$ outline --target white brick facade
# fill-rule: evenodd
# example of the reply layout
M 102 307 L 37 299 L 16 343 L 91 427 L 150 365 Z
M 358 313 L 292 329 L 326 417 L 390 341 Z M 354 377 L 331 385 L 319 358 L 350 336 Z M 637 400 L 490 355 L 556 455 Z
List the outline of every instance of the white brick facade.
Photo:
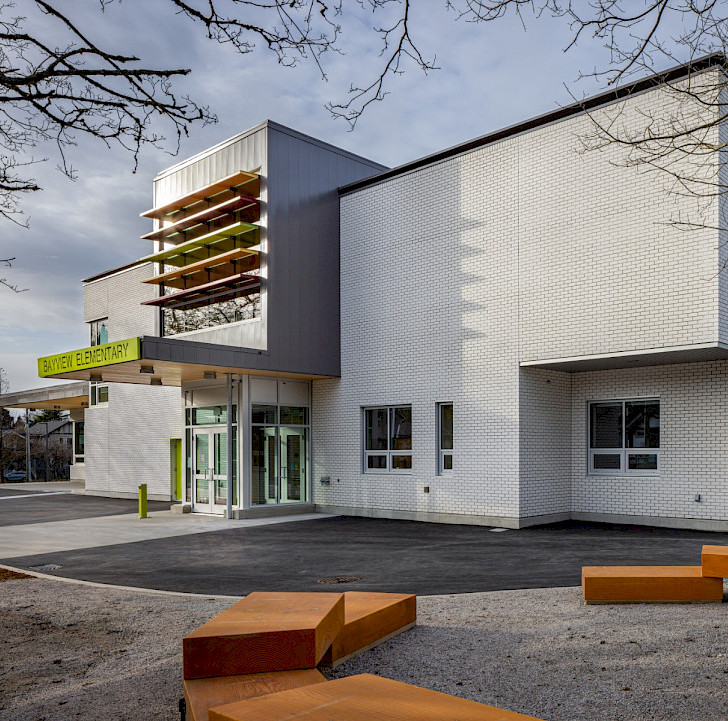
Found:
M 321 505 L 421 518 L 423 514 L 471 515 L 475 521 L 519 516 L 518 454 L 518 349 L 512 338 L 518 319 L 516 238 L 500 230 L 517 222 L 517 141 L 513 140 L 415 173 L 411 173 L 341 199 L 341 380 L 313 382 L 314 499 Z M 413 426 L 413 473 L 362 474 L 362 406 L 412 404 Z M 435 440 L 436 403 L 454 402 L 455 473 L 438 476 Z M 317 484 L 320 475 L 331 475 L 330 487 Z M 480 180 L 489 176 L 487 188 Z
M 158 387 L 120 383 L 109 383 L 109 404 L 89 407 L 85 412 L 85 484 L 87 493 L 110 496 L 135 496 L 138 484 L 146 482 L 150 499 L 170 500 L 171 491 L 170 438 L 182 438 L 183 422 L 180 388 Z M 105 317 L 109 319 L 109 342 L 147 334 L 156 335 L 156 311 L 152 308 L 140 305 L 141 301 L 154 298 L 155 287 L 141 282 L 154 274 L 152 264 L 146 264 L 88 283 L 84 288 L 84 317 L 87 322 Z
M 313 382 L 314 500 L 324 508 L 357 514 L 517 526 L 569 517 L 626 520 L 679 525 L 697 519 L 728 528 L 727 448 L 722 425 L 728 390 L 725 361 L 570 373 L 518 365 L 529 362 L 700 347 L 726 340 L 726 278 L 718 272 L 727 254 L 715 230 L 707 228 L 686 232 L 673 224 L 678 219 L 714 225 L 718 206 L 674 195 L 666 178 L 628 165 L 621 147 L 583 153 L 580 139 L 592 131 L 591 121 L 582 113 L 347 193 L 341 198 L 341 380 Z M 587 400 L 658 397 L 662 405 L 661 468 L 657 476 L 590 476 L 587 472 Z M 363 472 L 362 407 L 412 405 L 413 467 L 409 474 Z M 599 111 L 636 130 L 646 111 L 667 116 L 681 112 L 675 94 L 659 87 Z M 436 403 L 454 402 L 454 471 L 437 476 Z
M 724 520 L 728 518 L 728 428 L 725 418 L 728 405 L 728 362 L 718 361 L 707 363 L 692 363 L 572 374 L 572 509 L 575 514 L 617 514 L 625 516 L 658 517 L 681 519 Z M 586 475 L 587 461 L 587 402 L 594 400 L 652 397 L 660 399 L 660 476 L 590 476 Z M 701 502 L 693 500 L 700 493 Z

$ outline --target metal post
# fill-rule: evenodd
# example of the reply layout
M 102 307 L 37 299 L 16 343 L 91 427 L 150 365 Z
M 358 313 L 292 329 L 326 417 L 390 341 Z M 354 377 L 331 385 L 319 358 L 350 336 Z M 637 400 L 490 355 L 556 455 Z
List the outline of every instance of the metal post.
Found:
M 45 426 L 45 481 L 48 482 L 50 481 L 49 450 L 49 430 L 48 421 L 46 421 Z
M 233 474 L 233 390 L 232 373 L 226 373 L 227 385 L 227 480 L 227 518 L 232 519 L 233 491 L 233 485 L 234 481 Z
M 26 440 L 26 482 L 31 482 L 31 470 L 30 447 L 29 418 L 29 410 L 27 407 L 25 410 Z
M 148 518 L 147 507 L 147 484 L 143 483 L 138 485 L 138 515 L 139 519 L 144 519 Z

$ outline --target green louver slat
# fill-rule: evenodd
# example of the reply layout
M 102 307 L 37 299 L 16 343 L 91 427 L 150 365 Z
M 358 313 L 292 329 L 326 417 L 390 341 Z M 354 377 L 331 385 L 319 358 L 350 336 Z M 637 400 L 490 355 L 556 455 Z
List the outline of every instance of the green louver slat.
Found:
M 153 254 L 141 258 L 139 262 L 163 262 L 168 265 L 183 266 L 190 260 L 194 259 L 194 251 L 205 246 L 218 245 L 227 241 L 231 241 L 233 236 L 238 236 L 246 234 L 252 234 L 247 243 L 245 238 L 236 238 L 237 243 L 242 243 L 242 247 L 249 247 L 258 243 L 259 239 L 253 233 L 259 229 L 258 225 L 242 222 L 238 222 L 229 226 Z

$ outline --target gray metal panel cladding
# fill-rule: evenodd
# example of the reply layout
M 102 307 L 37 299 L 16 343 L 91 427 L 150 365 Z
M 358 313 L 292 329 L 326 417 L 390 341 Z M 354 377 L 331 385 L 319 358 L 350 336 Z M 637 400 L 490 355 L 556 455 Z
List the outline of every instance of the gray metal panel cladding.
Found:
M 158 206 L 241 170 L 254 171 L 259 168 L 263 176 L 267 175 L 266 161 L 267 151 L 267 126 L 261 125 L 249 132 L 243 133 L 160 173 L 154 181 L 154 206 Z
M 263 319 L 267 334 L 264 352 L 239 347 L 251 369 L 335 376 L 340 373 L 339 300 L 339 209 L 338 186 L 382 171 L 382 166 L 268 121 L 257 126 L 194 156 L 160 173 L 155 180 L 154 206 L 160 205 L 241 170 L 260 170 L 262 177 L 261 199 L 265 205 L 267 220 L 266 280 Z
M 290 369 L 305 368 L 322 375 L 340 375 L 339 277 L 339 185 L 377 173 L 381 166 L 320 143 L 279 126 L 269 126 L 268 149 L 268 349 L 277 366 Z

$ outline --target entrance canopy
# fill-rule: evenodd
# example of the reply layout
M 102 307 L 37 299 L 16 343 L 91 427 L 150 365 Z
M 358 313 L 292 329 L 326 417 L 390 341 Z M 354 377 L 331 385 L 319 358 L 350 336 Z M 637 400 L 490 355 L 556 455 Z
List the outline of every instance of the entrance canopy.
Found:
M 71 379 L 97 382 L 130 383 L 148 385 L 181 386 L 184 382 L 216 379 L 228 373 L 235 374 L 248 373 L 306 380 L 331 377 L 299 370 L 271 368 L 270 359 L 265 351 L 254 349 L 151 336 L 142 336 L 67 352 L 38 359 L 38 373 L 40 377 Z
M 45 409 L 58 410 L 74 410 L 87 408 L 89 404 L 89 390 L 86 382 L 76 382 L 21 391 L 0 395 L 0 407 L 11 408 Z

